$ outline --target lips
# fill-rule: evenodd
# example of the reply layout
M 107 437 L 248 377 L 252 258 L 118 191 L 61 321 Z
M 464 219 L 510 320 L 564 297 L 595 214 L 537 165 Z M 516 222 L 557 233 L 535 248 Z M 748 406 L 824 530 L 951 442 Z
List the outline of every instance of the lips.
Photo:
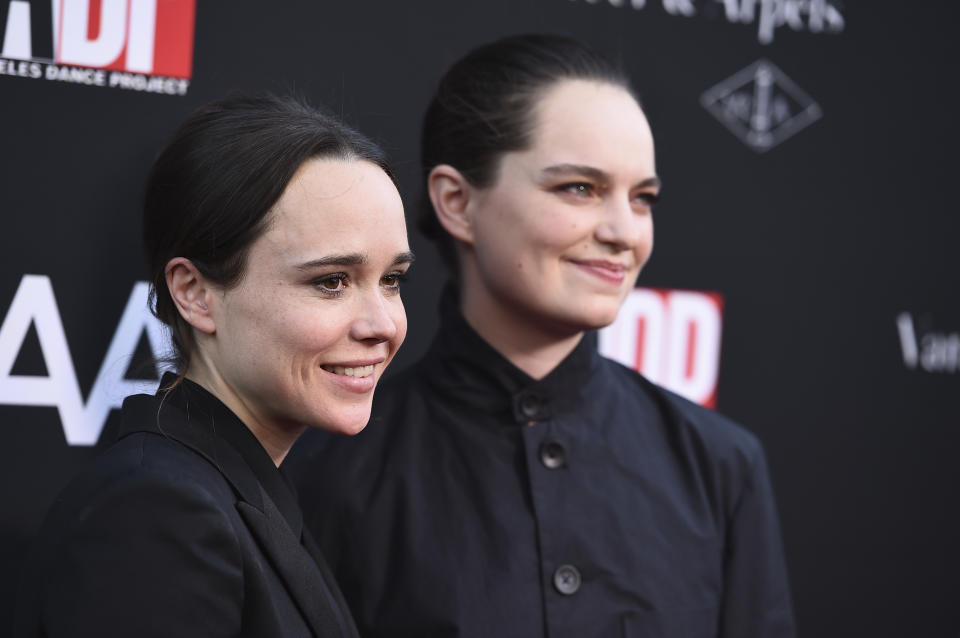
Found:
M 376 385 L 377 377 L 374 373 L 377 366 L 385 362 L 385 358 L 359 360 L 321 364 L 320 367 L 325 377 L 337 387 L 351 393 L 365 394 L 372 391 Z
M 571 262 L 585 272 L 605 282 L 618 285 L 622 284 L 625 278 L 625 274 L 628 269 L 627 266 L 622 263 L 599 259 L 582 259 L 580 260 L 571 260 Z
M 374 365 L 355 366 L 323 365 L 322 368 L 327 371 L 339 375 L 351 377 L 356 377 L 360 378 L 369 376 L 373 373 Z

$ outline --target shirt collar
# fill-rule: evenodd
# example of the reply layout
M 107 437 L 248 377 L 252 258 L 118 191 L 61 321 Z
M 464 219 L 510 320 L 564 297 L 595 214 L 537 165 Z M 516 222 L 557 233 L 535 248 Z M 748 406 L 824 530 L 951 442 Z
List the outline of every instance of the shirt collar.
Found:
M 543 379 L 535 380 L 518 368 L 479 335 L 469 324 L 460 311 L 457 290 L 449 285 L 443 292 L 440 302 L 440 329 L 425 360 L 427 375 L 437 390 L 472 408 L 494 413 L 517 424 L 546 420 L 574 409 L 581 403 L 585 386 L 600 360 L 595 332 L 586 333 L 571 353 Z
M 298 505 L 292 483 L 275 465 L 267 452 L 246 425 L 224 404 L 215 396 L 200 385 L 184 377 L 180 384 L 168 393 L 163 400 L 170 402 L 188 415 L 206 416 L 215 435 L 227 442 L 243 459 L 267 494 L 282 514 L 293 532 L 299 539 L 302 531 L 302 513 Z M 161 381 L 161 388 L 168 387 L 176 378 L 168 372 Z M 162 388 L 157 394 L 158 398 L 165 396 Z

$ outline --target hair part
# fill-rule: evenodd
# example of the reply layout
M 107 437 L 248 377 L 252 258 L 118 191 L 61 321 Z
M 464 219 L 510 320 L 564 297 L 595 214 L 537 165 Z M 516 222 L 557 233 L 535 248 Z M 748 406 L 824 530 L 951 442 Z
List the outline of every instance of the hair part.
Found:
M 173 257 L 186 257 L 206 279 L 225 289 L 236 286 L 242 278 L 250 245 L 267 230 L 270 212 L 299 168 L 310 158 L 331 158 L 368 161 L 380 167 L 396 185 L 396 178 L 379 146 L 334 116 L 291 96 L 237 94 L 198 108 L 182 123 L 156 159 L 149 175 L 144 196 L 142 242 L 150 273 L 150 308 L 154 315 L 170 328 L 174 350 L 172 360 L 181 380 L 189 367 L 196 344 L 193 329 L 181 316 L 166 285 L 166 266 Z
M 452 66 L 441 79 L 423 120 L 421 144 L 422 184 L 425 189 L 430 172 L 436 165 L 447 164 L 457 169 L 473 187 L 484 188 L 496 183 L 501 158 L 505 153 L 526 150 L 531 145 L 535 126 L 535 109 L 539 100 L 550 87 L 563 80 L 588 80 L 612 84 L 626 90 L 636 97 L 624 71 L 588 46 L 572 38 L 556 35 L 536 35 L 532 34 L 507 37 L 474 49 Z M 455 242 L 438 221 L 428 194 L 424 191 L 419 212 L 418 227 L 424 235 L 434 241 L 454 278 L 459 277 Z

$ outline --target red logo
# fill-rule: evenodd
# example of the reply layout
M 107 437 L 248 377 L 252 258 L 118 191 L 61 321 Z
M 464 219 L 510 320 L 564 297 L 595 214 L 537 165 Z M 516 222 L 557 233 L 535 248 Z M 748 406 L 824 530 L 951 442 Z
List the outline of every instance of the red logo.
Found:
M 195 0 L 56 0 L 51 1 L 0 0 L 0 18 L 5 18 L 0 25 L 0 34 L 3 38 L 0 53 L 3 58 L 171 78 L 187 79 L 191 78 L 194 38 Z
M 631 292 L 620 311 L 617 320 L 599 332 L 599 344 L 601 353 L 640 372 L 649 379 L 691 400 L 711 408 L 715 408 L 721 338 L 723 300 L 721 294 L 710 292 L 638 288 Z

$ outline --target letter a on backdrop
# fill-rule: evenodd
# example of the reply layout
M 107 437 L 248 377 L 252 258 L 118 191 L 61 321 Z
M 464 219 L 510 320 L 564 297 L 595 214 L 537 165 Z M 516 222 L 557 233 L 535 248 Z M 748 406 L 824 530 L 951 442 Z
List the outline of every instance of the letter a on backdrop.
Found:
M 164 327 L 149 311 L 147 303 L 148 287 L 144 281 L 135 284 L 88 399 L 84 404 L 52 286 L 48 277 L 40 275 L 24 275 L 0 329 L 0 404 L 56 407 L 61 419 L 66 440 L 70 445 L 92 445 L 96 443 L 111 409 L 120 407 L 124 396 L 156 388 L 156 383 L 150 384 L 125 378 L 126 372 L 144 329 L 154 355 L 169 352 L 169 338 Z M 31 323 L 35 325 L 47 376 L 12 375 L 12 370 Z

